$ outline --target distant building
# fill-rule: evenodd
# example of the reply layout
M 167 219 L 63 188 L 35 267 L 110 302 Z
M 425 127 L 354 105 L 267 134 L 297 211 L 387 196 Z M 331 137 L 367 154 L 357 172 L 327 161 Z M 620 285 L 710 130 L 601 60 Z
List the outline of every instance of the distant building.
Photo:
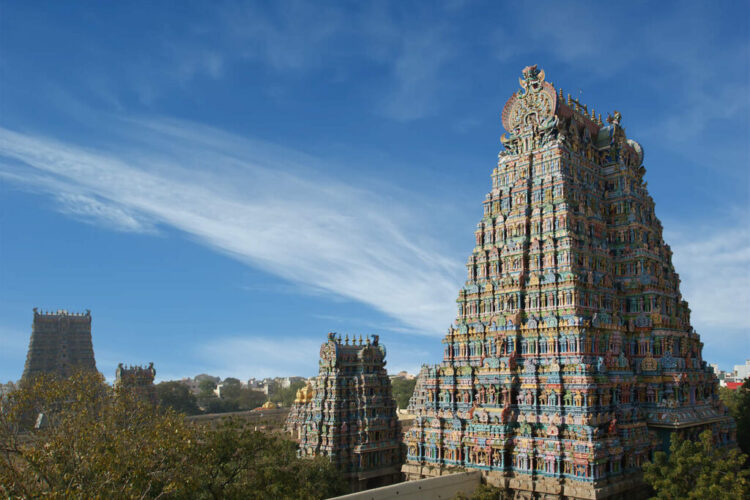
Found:
M 747 359 L 744 365 L 734 365 L 734 377 L 735 381 L 739 382 L 744 380 L 750 377 L 750 359 Z
M 401 433 L 389 379 L 385 367 L 385 349 L 375 334 L 371 340 L 349 343 L 348 335 L 344 342 L 330 332 L 327 342 L 322 345 L 319 375 L 297 393 L 297 397 L 288 417 L 286 428 L 299 442 L 299 452 L 302 457 L 327 456 L 348 480 L 354 491 L 395 483 L 401 480 L 400 470 L 403 459 L 400 440 Z
M 288 388 L 292 385 L 299 382 L 304 382 L 306 379 L 303 377 L 295 376 L 290 377 L 285 377 L 280 379 L 279 384 L 280 388 L 284 389 Z
M 412 380 L 416 378 L 416 376 L 408 373 L 407 371 L 402 371 L 395 375 L 391 375 L 390 378 L 393 379 L 398 378 L 408 380 Z
M 77 369 L 96 371 L 91 332 L 91 314 L 88 310 L 84 313 L 70 313 L 64 310 L 59 310 L 55 312 L 40 312 L 34 307 L 32 329 L 27 357 L 22 377 L 22 381 L 41 373 L 52 373 L 65 377 Z
M 148 367 L 136 366 L 124 366 L 120 363 L 116 371 L 116 377 L 114 387 L 117 390 L 128 390 L 137 394 L 146 400 L 156 404 L 158 400 L 154 383 L 155 374 L 156 372 L 152 362 Z

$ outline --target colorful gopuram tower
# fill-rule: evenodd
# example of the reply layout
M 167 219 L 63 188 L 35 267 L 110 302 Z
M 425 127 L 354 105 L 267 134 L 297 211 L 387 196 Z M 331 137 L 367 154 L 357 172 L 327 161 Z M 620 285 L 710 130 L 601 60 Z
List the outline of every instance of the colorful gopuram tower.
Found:
M 351 489 L 355 491 L 400 482 L 403 459 L 400 425 L 396 413 L 396 405 L 391 393 L 391 384 L 385 368 L 386 351 L 376 334 L 370 339 L 349 342 L 348 334 L 344 341 L 329 332 L 327 343 L 322 344 L 320 352 L 319 375 L 299 391 L 287 420 L 286 428 L 299 443 L 299 454 L 304 457 L 327 456 L 349 481 Z
M 35 307 L 28 352 L 22 377 L 22 381 L 41 373 L 52 373 L 65 377 L 75 369 L 96 370 L 91 333 L 91 315 L 89 310 L 84 313 L 70 313 L 64 310 L 59 310 L 55 312 L 40 312 Z
M 136 366 L 123 366 L 123 363 L 119 363 L 116 373 L 116 377 L 114 385 L 115 390 L 127 390 L 132 392 L 147 401 L 157 405 L 158 400 L 154 380 L 156 371 L 151 361 L 148 367 Z
M 440 365 L 423 368 L 411 406 L 418 418 L 405 437 L 408 458 L 403 470 L 409 479 L 440 475 L 462 468 L 481 469 L 489 482 L 511 489 L 519 499 L 559 499 L 637 498 L 643 493 L 639 467 L 656 449 L 665 447 L 672 432 L 694 435 L 710 427 L 718 445 L 734 442 L 734 424 L 717 397 L 717 381 L 702 358 L 702 342 L 690 324 L 690 310 L 680 294 L 679 282 L 644 180 L 643 151 L 639 143 L 627 138 L 617 110 L 605 122 L 586 106 L 556 90 L 537 66 L 524 68 L 519 91 L 508 100 L 501 115 L 508 135 L 501 138 L 504 149 L 492 174 L 492 189 L 485 199 L 483 216 L 476 229 L 476 246 L 467 262 L 468 278 L 458 296 L 458 318 L 444 339 L 444 360 Z

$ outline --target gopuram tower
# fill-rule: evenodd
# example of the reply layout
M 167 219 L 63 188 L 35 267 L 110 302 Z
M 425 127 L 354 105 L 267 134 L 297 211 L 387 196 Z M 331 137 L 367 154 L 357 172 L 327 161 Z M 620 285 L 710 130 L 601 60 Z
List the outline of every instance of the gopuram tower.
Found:
M 152 361 L 148 367 L 138 366 L 125 366 L 121 362 L 116 370 L 114 388 L 119 391 L 129 391 L 146 401 L 155 405 L 158 403 L 158 399 L 154 380 L 156 372 Z
M 72 313 L 62 310 L 54 312 L 40 312 L 35 307 L 34 312 L 31 335 L 22 380 L 26 380 L 40 373 L 53 373 L 64 377 L 69 375 L 75 369 L 91 370 L 96 371 L 91 332 L 91 315 L 89 310 L 84 313 Z
M 537 66 L 524 68 L 520 91 L 511 96 L 502 111 L 502 122 L 508 134 L 500 139 L 503 145 L 476 233 L 476 245 L 467 263 L 468 277 L 458 296 L 458 318 L 444 339 L 444 359 L 441 365 L 424 367 L 410 406 L 418 418 L 406 436 L 407 462 L 402 471 L 411 479 L 441 475 L 463 468 L 482 470 L 488 482 L 511 489 L 517 499 L 562 499 L 637 498 L 643 494 L 639 468 L 655 449 L 665 449 L 673 432 L 693 436 L 710 427 L 718 446 L 734 442 L 734 423 L 718 399 L 717 381 L 702 358 L 702 342 L 690 324 L 690 310 L 680 294 L 679 282 L 644 180 L 643 151 L 639 143 L 627 138 L 617 110 L 605 122 L 586 106 L 556 90 Z
M 329 333 L 327 342 L 322 345 L 320 351 L 319 375 L 298 392 L 286 423 L 286 429 L 299 443 L 299 455 L 303 457 L 326 456 L 346 478 L 352 490 L 356 491 L 400 482 L 403 459 L 400 426 L 396 412 L 396 404 L 392 396 L 390 380 L 385 369 L 385 349 L 376 334 L 370 339 L 349 342 L 348 334 L 344 341 L 333 333 Z

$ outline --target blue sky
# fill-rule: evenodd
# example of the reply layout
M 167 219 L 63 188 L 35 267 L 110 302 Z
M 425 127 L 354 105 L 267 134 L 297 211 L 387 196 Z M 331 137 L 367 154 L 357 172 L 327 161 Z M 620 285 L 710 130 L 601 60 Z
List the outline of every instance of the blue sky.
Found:
M 314 375 L 319 347 L 328 332 L 379 334 L 388 351 L 388 368 L 415 372 L 422 362 L 438 362 L 442 355 L 440 340 L 455 315 L 455 301 L 503 133 L 499 115 L 525 65 L 538 64 L 553 82 L 603 114 L 619 109 L 628 135 L 644 146 L 648 185 L 664 227 L 707 360 L 728 368 L 750 356 L 750 14 L 746 1 L 723 7 L 699 2 L 565 2 L 195 2 L 51 3 L 2 1 L 0 5 L 0 380 L 16 380 L 22 373 L 34 308 L 92 310 L 94 346 L 99 370 L 111 378 L 118 363 L 155 363 L 160 380 L 206 372 L 224 376 Z

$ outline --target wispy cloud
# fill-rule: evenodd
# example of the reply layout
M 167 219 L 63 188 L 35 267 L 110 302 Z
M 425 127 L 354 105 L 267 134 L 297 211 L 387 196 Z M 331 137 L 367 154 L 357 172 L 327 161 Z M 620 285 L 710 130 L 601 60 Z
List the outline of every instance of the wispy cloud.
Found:
M 99 200 L 94 197 L 70 192 L 64 192 L 56 195 L 60 212 L 91 224 L 105 226 L 113 230 L 140 233 L 152 233 L 156 232 L 154 225 L 144 217 L 140 217 L 118 206 Z
M 414 219 L 408 207 L 385 194 L 346 184 L 323 175 L 304 165 L 316 161 L 294 152 L 180 122 L 132 121 L 125 124 L 131 143 L 124 143 L 119 151 L 94 151 L 46 138 L 0 129 L 0 172 L 7 178 L 47 192 L 63 203 L 65 212 L 114 229 L 145 232 L 163 224 L 181 230 L 207 245 L 244 262 L 292 281 L 367 304 L 414 329 L 440 335 L 453 317 L 452 303 L 461 275 L 461 263 L 443 255 L 437 247 L 424 246 L 430 239 L 419 232 L 419 221 Z
M 675 267 L 681 278 L 681 292 L 690 305 L 696 329 L 701 327 L 746 329 L 750 310 L 750 291 L 748 284 L 750 273 L 750 228 L 746 219 L 740 218 L 743 222 L 736 226 L 724 227 L 693 228 L 689 230 L 665 230 L 665 238 L 672 248 L 674 253 L 673 259 Z M 750 335 L 750 330 L 745 331 Z

